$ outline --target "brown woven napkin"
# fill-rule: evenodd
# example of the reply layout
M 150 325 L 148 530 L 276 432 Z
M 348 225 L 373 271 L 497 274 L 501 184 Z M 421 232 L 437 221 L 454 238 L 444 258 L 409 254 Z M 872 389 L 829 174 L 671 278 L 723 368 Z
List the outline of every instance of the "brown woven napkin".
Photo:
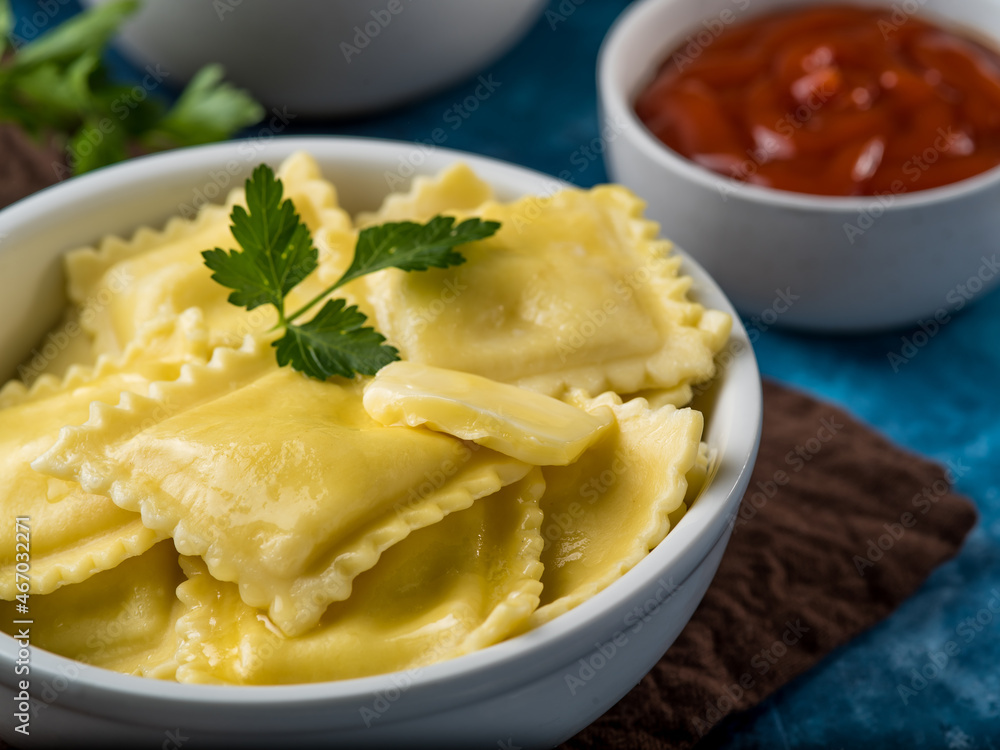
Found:
M 683 633 L 656 667 L 621 701 L 596 722 L 563 745 L 563 749 L 600 748 L 659 750 L 691 747 L 726 715 L 751 707 L 818 662 L 826 654 L 886 616 L 919 587 L 934 567 L 955 555 L 978 516 L 971 502 L 952 493 L 943 467 L 906 452 L 835 407 L 774 383 L 765 382 L 763 434 L 757 463 L 730 542 L 713 584 Z

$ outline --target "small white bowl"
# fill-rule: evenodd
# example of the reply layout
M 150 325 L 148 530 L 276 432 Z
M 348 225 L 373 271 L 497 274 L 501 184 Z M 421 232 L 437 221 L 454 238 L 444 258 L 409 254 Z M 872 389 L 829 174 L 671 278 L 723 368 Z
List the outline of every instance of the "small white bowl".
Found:
M 162 747 L 181 734 L 184 746 L 288 747 L 322 743 L 351 747 L 498 747 L 498 742 L 525 747 L 553 746 L 588 725 L 627 693 L 657 661 L 685 626 L 712 580 L 724 550 L 756 456 L 762 413 L 760 377 L 746 332 L 737 320 L 728 346 L 721 354 L 717 382 L 706 395 L 706 439 L 719 455 L 718 474 L 669 536 L 630 572 L 598 595 L 536 630 L 475 653 L 418 670 L 337 682 L 271 687 L 218 687 L 161 682 L 96 669 L 38 649 L 31 651 L 31 694 L 47 707 L 31 725 L 30 738 L 15 734 L 9 720 L 0 724 L 0 738 L 21 747 L 89 744 Z M 57 318 L 62 304 L 61 253 L 109 233 L 128 234 L 142 224 L 160 225 L 173 214 L 241 183 L 261 160 L 276 165 L 297 149 L 313 154 L 351 212 L 376 208 L 401 166 L 421 162 L 416 174 L 432 174 L 457 160 L 465 160 L 505 199 L 557 190 L 566 185 L 536 172 L 482 157 L 442 149 L 427 153 L 411 144 L 362 139 L 298 138 L 261 142 L 232 142 L 138 159 L 62 183 L 0 211 L 0 372 L 9 372 Z M 16 643 L 0 633 L 0 701 L 9 713 L 14 702 Z M 694 296 L 710 307 L 734 312 L 723 294 L 703 270 L 684 255 L 684 270 L 694 278 Z
M 1000 284 L 996 252 L 1000 235 L 1000 167 L 950 186 L 886 197 L 857 198 L 813 196 L 754 186 L 718 175 L 682 157 L 660 142 L 635 115 L 633 103 L 670 53 L 691 36 L 695 45 L 710 44 L 718 29 L 783 7 L 816 5 L 827 0 L 639 0 L 620 16 L 604 41 L 599 57 L 598 81 L 606 164 L 610 175 L 648 201 L 648 214 L 662 224 L 663 232 L 704 265 L 744 315 L 760 317 L 765 323 L 822 331 L 853 332 L 884 330 L 944 318 Z M 949 25 L 969 28 L 994 41 L 1000 40 L 1000 3 L 996 0 L 919 0 L 920 13 Z M 890 6 L 889 0 L 854 0 L 862 6 Z
M 223 63 L 228 80 L 252 92 L 263 104 L 294 117 L 360 115 L 403 102 L 471 76 L 509 49 L 526 33 L 542 11 L 544 0 L 348 0 L 212 0 L 146 0 L 137 15 L 126 23 L 119 38 L 126 53 L 141 64 L 157 66 L 166 73 L 168 85 L 181 85 L 206 63 Z M 480 100 L 493 92 L 488 85 L 475 92 Z M 100 5 L 111 0 L 83 0 L 83 5 Z

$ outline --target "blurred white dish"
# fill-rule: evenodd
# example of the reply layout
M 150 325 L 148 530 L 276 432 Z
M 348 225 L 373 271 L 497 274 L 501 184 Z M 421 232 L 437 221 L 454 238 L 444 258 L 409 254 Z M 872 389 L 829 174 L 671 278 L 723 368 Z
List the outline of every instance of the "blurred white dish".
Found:
M 104 671 L 40 650 L 31 651 L 31 693 L 46 706 L 27 738 L 15 733 L 9 721 L 0 726 L 0 738 L 23 747 L 88 744 L 162 747 L 169 731 L 186 737 L 184 746 L 290 747 L 321 743 L 349 747 L 496 748 L 499 741 L 522 747 L 551 747 L 590 724 L 638 683 L 684 628 L 712 580 L 726 546 L 756 456 L 762 415 L 760 378 L 746 332 L 737 319 L 729 344 L 719 356 L 720 374 L 702 399 L 706 414 L 706 439 L 719 456 L 717 475 L 668 537 L 623 578 L 576 608 L 533 631 L 475 653 L 418 670 L 346 681 L 274 687 L 220 687 L 163 682 Z M 7 374 L 57 319 L 62 305 L 61 254 L 109 233 L 128 235 L 140 225 L 157 225 L 208 196 L 221 197 L 263 160 L 275 166 L 295 150 L 309 151 L 335 185 L 348 211 L 373 210 L 390 190 L 387 180 L 416 153 L 422 156 L 416 174 L 433 174 L 458 160 L 464 160 L 505 199 L 551 192 L 567 185 L 542 174 L 490 159 L 441 149 L 426 154 L 411 144 L 362 139 L 300 138 L 260 142 L 239 141 L 141 158 L 83 176 L 44 191 L 0 212 L 0 370 Z M 683 270 L 694 278 L 693 295 L 706 306 L 734 313 L 724 294 L 698 265 L 685 259 Z M 0 634 L 0 702 L 14 704 L 17 645 L 12 637 Z
M 253 93 L 264 104 L 295 116 L 354 116 L 398 104 L 472 75 L 503 54 L 526 33 L 543 9 L 545 0 L 350 0 L 334 2 L 324 0 L 145 0 L 143 8 L 124 27 L 119 41 L 127 54 L 142 64 L 160 65 L 172 86 L 185 82 L 206 63 L 222 63 L 229 80 Z M 84 5 L 99 5 L 111 0 L 82 0 Z

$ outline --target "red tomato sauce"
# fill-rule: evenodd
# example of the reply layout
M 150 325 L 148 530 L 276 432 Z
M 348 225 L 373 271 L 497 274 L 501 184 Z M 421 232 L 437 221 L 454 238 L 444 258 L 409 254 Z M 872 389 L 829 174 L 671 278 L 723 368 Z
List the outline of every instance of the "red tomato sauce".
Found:
M 757 185 L 803 193 L 846 196 L 895 194 L 933 188 L 962 180 L 1000 165 L 1000 53 L 965 35 L 893 9 L 875 9 L 841 5 L 825 5 L 784 11 L 729 25 L 712 33 L 693 35 L 669 57 L 635 104 L 636 113 L 654 135 L 676 152 L 717 173 Z

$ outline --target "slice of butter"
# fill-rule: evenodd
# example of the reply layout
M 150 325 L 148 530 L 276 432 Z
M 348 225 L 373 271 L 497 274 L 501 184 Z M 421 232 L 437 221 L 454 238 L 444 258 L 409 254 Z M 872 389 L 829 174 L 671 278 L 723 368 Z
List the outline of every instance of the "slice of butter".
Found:
M 365 389 L 363 401 L 365 409 L 372 418 L 388 426 L 422 426 L 482 445 L 496 451 L 534 465 L 567 465 L 576 460 L 614 422 L 610 409 L 588 412 L 548 396 L 476 375 L 407 361 L 399 361 L 382 368 Z

